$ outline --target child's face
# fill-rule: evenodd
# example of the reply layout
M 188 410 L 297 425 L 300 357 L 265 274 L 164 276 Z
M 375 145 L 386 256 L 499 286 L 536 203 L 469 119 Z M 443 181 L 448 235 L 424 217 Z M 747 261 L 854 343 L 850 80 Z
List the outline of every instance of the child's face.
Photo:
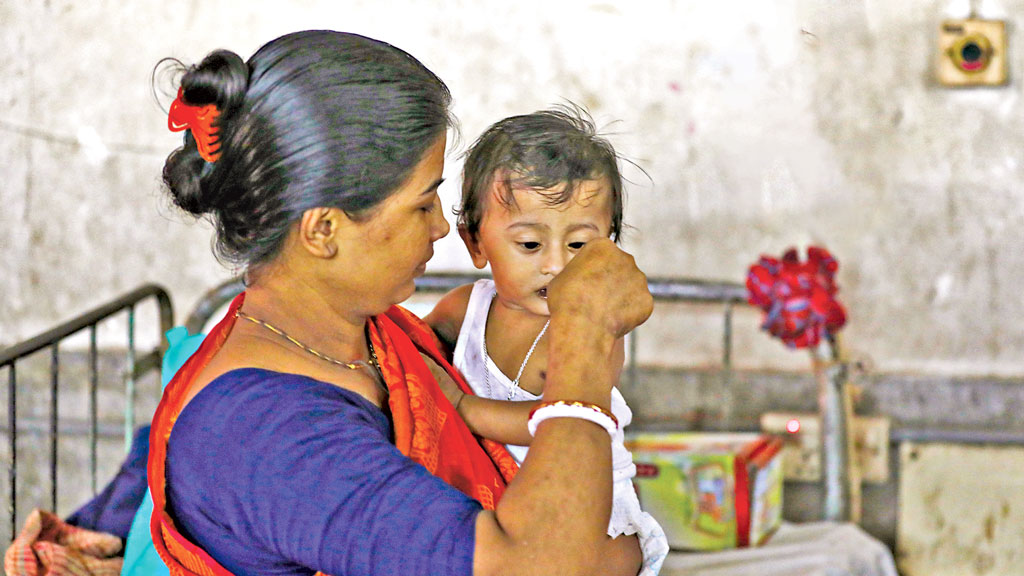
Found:
M 561 204 L 551 205 L 535 189 L 518 189 L 514 191 L 516 206 L 505 206 L 500 201 L 496 182 L 484 204 L 484 211 L 477 238 L 469 238 L 465 231 L 459 230 L 477 268 L 484 268 L 489 262 L 496 287 L 498 304 L 544 316 L 549 315 L 546 298 L 547 285 L 589 240 L 610 236 L 612 213 L 612 191 L 606 179 L 580 181 L 571 199 Z

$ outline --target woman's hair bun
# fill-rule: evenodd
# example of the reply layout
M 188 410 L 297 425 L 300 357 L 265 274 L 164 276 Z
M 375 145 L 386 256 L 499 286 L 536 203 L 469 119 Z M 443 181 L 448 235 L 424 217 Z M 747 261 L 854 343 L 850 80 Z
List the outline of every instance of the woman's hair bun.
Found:
M 248 86 L 249 70 L 244 60 L 233 52 L 225 50 L 216 50 L 208 55 L 197 65 L 189 69 L 184 75 L 181 83 L 186 101 L 195 105 L 215 104 L 222 115 L 228 114 L 243 101 Z
M 199 106 L 214 104 L 220 113 L 215 122 L 222 145 L 227 139 L 232 117 L 244 101 L 249 79 L 249 68 L 243 59 L 235 53 L 227 50 L 216 50 L 208 55 L 198 64 L 185 69 L 180 82 L 184 99 L 188 104 Z M 163 179 L 170 191 L 176 205 L 187 212 L 197 216 L 205 215 L 217 206 L 216 198 L 212 198 L 206 193 L 211 187 L 203 185 L 205 179 L 215 169 L 200 156 L 194 139 L 190 131 L 185 131 L 184 145 L 169 156 L 164 166 Z
M 429 149 L 442 139 L 451 123 L 450 94 L 442 81 L 413 56 L 387 43 L 355 34 L 326 30 L 305 30 L 284 35 L 263 45 L 245 62 L 233 52 L 217 50 L 193 67 L 176 66 L 184 107 L 176 106 L 174 126 L 200 124 L 199 129 L 185 130 L 184 146 L 172 153 L 165 163 L 163 178 L 175 204 L 192 215 L 208 217 L 215 228 L 214 254 L 223 262 L 250 268 L 267 263 L 279 253 L 295 221 L 308 209 L 333 206 L 355 219 L 368 217 L 373 209 L 401 187 Z M 203 108 L 217 106 L 217 116 Z M 193 136 L 200 138 L 202 157 Z

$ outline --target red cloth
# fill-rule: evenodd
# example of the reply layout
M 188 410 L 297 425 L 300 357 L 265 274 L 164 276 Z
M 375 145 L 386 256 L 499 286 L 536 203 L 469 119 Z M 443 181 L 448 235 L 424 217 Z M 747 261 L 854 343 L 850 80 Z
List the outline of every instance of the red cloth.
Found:
M 749 268 L 746 282 L 749 303 L 762 309 L 764 313 L 762 328 L 792 348 L 814 347 L 822 338 L 835 334 L 846 322 L 845 308 L 834 298 L 838 290 L 834 277 L 839 265 L 833 256 L 823 248 L 810 246 L 806 262 L 800 261 L 797 251 L 791 248 L 785 252 L 781 260 L 763 254 L 758 262 Z
M 475 437 L 445 397 L 421 355 L 426 354 L 449 373 L 463 392 L 472 393 L 471 389 L 443 355 L 438 341 L 428 326 L 404 309 L 394 306 L 386 314 L 370 319 L 370 334 L 389 392 L 389 406 L 392 416 L 396 446 L 401 452 L 466 494 L 476 499 L 487 509 L 493 509 L 517 470 L 517 465 L 502 445 Z M 236 320 L 235 313 L 244 301 L 244 292 L 233 301 L 225 317 L 208 335 L 199 349 L 169 383 L 154 416 L 151 435 L 148 474 L 154 505 L 151 528 L 155 548 L 169 568 L 172 576 L 210 576 L 231 574 L 204 551 L 179 533 L 166 510 L 165 478 L 167 445 L 174 422 L 183 407 L 185 395 L 194 380 L 225 342 Z
M 5 552 L 4 571 L 9 576 L 116 576 L 120 574 L 123 558 L 115 556 L 122 548 L 121 539 L 115 535 L 83 529 L 68 524 L 52 513 L 36 509 L 28 517 L 23 528 Z

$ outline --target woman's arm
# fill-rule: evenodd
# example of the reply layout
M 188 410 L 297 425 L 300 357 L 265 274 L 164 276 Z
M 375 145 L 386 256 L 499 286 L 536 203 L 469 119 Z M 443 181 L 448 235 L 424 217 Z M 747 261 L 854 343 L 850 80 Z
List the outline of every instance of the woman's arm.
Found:
M 477 516 L 474 573 L 478 576 L 503 573 L 534 574 L 599 574 L 614 570 L 635 574 L 640 566 L 640 550 L 626 540 L 620 542 L 609 540 L 605 533 L 610 515 L 612 497 L 610 437 L 606 431 L 593 423 L 573 418 L 553 418 L 540 423 L 525 463 L 493 513 L 483 512 Z M 549 332 L 549 362 L 544 394 L 546 400 L 578 400 L 609 408 L 611 391 L 622 365 L 614 360 L 617 340 L 648 317 L 653 306 L 644 275 L 636 268 L 633 258 L 606 240 L 589 242 L 549 286 L 548 301 L 552 316 Z
M 474 434 L 505 444 L 530 445 L 533 439 L 529 434 L 526 426 L 529 413 L 539 402 L 509 402 L 483 398 L 462 392 L 442 368 L 437 365 L 425 354 L 424 359 L 437 380 L 444 394 L 456 409 Z M 471 283 L 454 289 L 441 298 L 424 320 L 450 351 L 454 349 L 473 287 Z M 619 337 L 613 350 L 612 362 L 617 367 L 615 378 L 617 383 L 624 360 L 624 341 Z

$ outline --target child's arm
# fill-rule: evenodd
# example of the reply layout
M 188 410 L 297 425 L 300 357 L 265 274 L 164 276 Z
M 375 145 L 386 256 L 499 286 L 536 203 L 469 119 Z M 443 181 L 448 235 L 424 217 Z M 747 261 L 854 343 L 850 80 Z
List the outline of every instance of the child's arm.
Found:
M 504 444 L 529 445 L 530 437 L 526 430 L 526 420 L 537 402 L 506 402 L 486 399 L 463 393 L 449 375 L 432 362 L 428 364 L 444 394 L 466 422 L 473 434 Z M 423 319 L 449 350 L 449 354 L 453 353 L 463 322 L 466 318 L 466 308 L 469 304 L 469 296 L 474 291 L 471 283 L 454 289 L 441 297 L 427 316 Z
M 531 439 L 525 427 L 529 412 L 537 402 L 510 402 L 486 399 L 463 393 L 443 371 L 431 362 L 430 367 L 443 391 L 474 434 L 502 443 L 521 445 L 528 445 Z M 450 351 L 454 350 L 473 286 L 465 285 L 454 289 L 441 298 L 424 320 Z
M 530 411 L 541 401 L 516 401 L 496 400 L 465 394 L 458 400 L 457 410 L 473 433 L 503 444 L 530 445 L 532 438 L 527 431 L 527 423 Z
M 464 394 L 451 382 L 452 393 L 445 392 L 472 432 L 478 435 L 504 444 L 523 445 L 530 445 L 532 438 L 526 429 L 530 411 L 541 401 L 509 401 L 488 399 L 469 394 Z M 621 370 L 625 358 L 624 339 L 619 339 L 615 344 L 613 350 L 613 363 Z M 620 375 L 616 374 L 616 382 Z
M 428 362 L 446 396 L 474 434 L 503 444 L 530 445 L 532 438 L 527 431 L 527 422 L 530 412 L 540 401 L 517 402 L 487 399 L 463 393 L 443 371 L 433 363 Z M 473 285 L 465 285 L 454 289 L 441 298 L 424 320 L 434 331 L 440 340 L 453 352 L 461 328 Z M 614 363 L 621 370 L 625 355 L 623 339 L 619 339 L 613 347 Z
M 504 444 L 529 445 L 532 438 L 528 433 L 526 424 L 530 411 L 539 401 L 514 402 L 488 399 L 465 393 L 459 388 L 451 377 L 427 355 L 422 355 L 441 389 L 474 434 Z
M 424 359 L 446 397 L 452 404 L 474 434 L 504 444 L 529 445 L 532 438 L 528 433 L 526 424 L 529 413 L 538 401 L 517 402 L 486 399 L 462 392 L 448 374 L 427 356 L 423 355 Z
M 454 351 L 457 340 L 465 315 L 471 293 L 473 288 L 472 283 L 455 288 L 443 296 L 437 303 L 431 312 L 427 315 L 423 319 L 432 329 L 440 340 L 447 346 L 449 355 Z

